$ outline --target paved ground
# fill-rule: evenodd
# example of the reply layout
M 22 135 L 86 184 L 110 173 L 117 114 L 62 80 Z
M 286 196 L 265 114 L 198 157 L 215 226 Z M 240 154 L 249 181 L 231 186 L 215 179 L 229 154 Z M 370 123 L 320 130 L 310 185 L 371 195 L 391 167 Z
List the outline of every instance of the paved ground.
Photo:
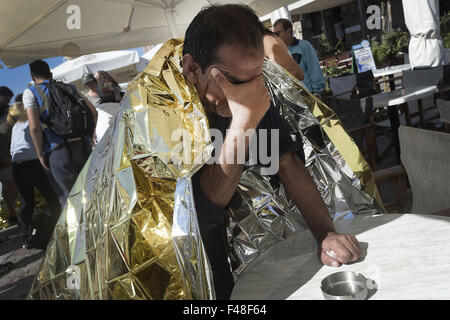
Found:
M 39 271 L 44 255 L 44 251 L 36 249 L 24 249 L 21 247 L 22 241 L 20 230 L 17 226 L 0 231 L 0 239 L 2 242 L 0 245 L 0 264 L 3 264 L 7 262 L 12 262 L 13 266 L 12 270 L 6 274 L 0 277 L 0 300 L 18 300 L 25 299 L 29 292 L 35 277 Z

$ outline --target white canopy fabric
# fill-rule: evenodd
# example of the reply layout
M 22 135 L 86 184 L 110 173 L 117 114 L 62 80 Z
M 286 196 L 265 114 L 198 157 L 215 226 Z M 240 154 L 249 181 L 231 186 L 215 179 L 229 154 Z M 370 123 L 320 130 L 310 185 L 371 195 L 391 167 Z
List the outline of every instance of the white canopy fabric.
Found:
M 287 6 L 283 7 L 282 7 L 270 13 L 270 15 L 271 25 L 273 26 L 275 22 L 279 19 L 286 19 L 291 20 L 291 17 L 290 12 Z
M 78 56 L 98 52 L 132 48 L 160 43 L 172 38 L 183 37 L 188 25 L 201 8 L 212 3 L 242 3 L 250 5 L 259 15 L 267 14 L 280 7 L 289 4 L 293 0 L 238 0 L 234 1 L 220 0 L 13 0 L 0 0 L 0 58 L 6 66 L 10 68 L 25 64 L 34 60 L 56 56 Z
M 119 82 L 125 82 L 129 81 L 137 74 L 136 65 L 140 60 L 136 51 L 113 51 L 107 52 L 86 55 L 67 61 L 52 69 L 53 77 L 55 80 L 67 83 L 71 83 L 82 78 L 82 75 L 87 72 L 94 74 L 95 72 L 100 70 L 107 71 Z
M 154 55 L 156 54 L 163 44 L 164 43 L 160 43 L 156 45 L 151 49 L 147 52 L 142 55 L 141 58 L 143 58 L 149 61 L 153 58 Z
M 405 22 L 408 29 L 411 35 L 409 46 L 409 60 L 412 69 L 417 68 L 436 67 L 446 63 L 446 58 L 440 33 L 439 8 L 439 0 L 402 0 Z
M 289 5 L 287 7 L 291 15 L 298 14 L 305 14 L 328 9 L 343 5 L 354 1 L 356 0 L 301 0 L 299 1 L 288 1 Z M 265 21 L 271 19 L 273 25 L 273 19 L 272 21 L 273 14 L 268 14 L 260 18 L 261 21 Z M 280 7 L 282 6 L 280 3 Z M 275 15 L 278 13 L 274 13 Z

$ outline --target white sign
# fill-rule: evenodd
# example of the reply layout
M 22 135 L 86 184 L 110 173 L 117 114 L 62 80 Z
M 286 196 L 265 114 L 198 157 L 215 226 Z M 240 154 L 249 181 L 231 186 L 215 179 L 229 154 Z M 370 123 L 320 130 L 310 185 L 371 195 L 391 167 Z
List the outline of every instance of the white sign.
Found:
M 354 51 L 355 60 L 357 67 L 358 73 L 376 69 L 376 67 L 374 59 L 370 47 L 363 47 L 365 48 L 358 49 Z

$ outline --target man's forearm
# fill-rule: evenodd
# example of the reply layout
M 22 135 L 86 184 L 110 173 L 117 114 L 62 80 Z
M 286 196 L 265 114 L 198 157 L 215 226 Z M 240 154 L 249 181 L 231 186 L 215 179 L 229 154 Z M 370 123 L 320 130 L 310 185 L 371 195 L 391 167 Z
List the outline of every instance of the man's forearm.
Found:
M 208 166 L 202 171 L 200 178 L 200 182 L 203 193 L 207 196 L 209 200 L 220 207 L 224 207 L 228 204 L 234 193 L 241 175 L 244 165 L 238 163 L 238 151 L 244 151 L 247 155 L 250 138 L 243 138 L 243 133 L 252 127 L 236 124 L 233 120 L 227 132 L 224 142 L 220 151 L 219 162 Z
M 30 134 L 38 157 L 44 156 L 43 155 L 43 138 L 42 131 L 40 127 L 33 127 L 35 128 L 30 128 Z
M 296 154 L 292 153 L 287 153 L 280 160 L 280 165 L 279 176 L 284 186 L 287 193 L 294 201 L 298 208 L 301 212 L 313 235 L 318 243 L 325 237 L 328 232 L 334 232 L 335 229 L 327 208 L 313 180 L 303 164 Z

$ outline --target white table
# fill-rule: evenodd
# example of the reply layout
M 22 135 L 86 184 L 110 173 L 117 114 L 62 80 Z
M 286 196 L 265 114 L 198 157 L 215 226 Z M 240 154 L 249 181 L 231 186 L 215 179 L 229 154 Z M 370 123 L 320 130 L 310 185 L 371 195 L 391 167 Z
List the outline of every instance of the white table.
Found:
M 431 96 L 438 91 L 437 86 L 422 86 L 420 87 L 415 87 L 404 89 L 399 89 L 374 95 L 372 96 L 373 100 L 373 104 L 374 108 L 380 108 L 388 106 L 393 106 L 400 105 L 406 103 L 410 101 L 419 100 Z
M 373 70 L 373 76 L 376 77 L 383 77 L 391 75 L 398 73 L 401 73 L 402 71 L 411 70 L 411 68 L 410 64 L 401 64 L 403 65 L 399 65 L 387 67 L 386 68 L 378 69 Z
M 373 216 L 357 216 L 352 220 L 345 220 L 335 223 L 337 232 L 355 234 L 358 239 L 367 252 L 363 261 L 337 268 L 322 265 L 317 256 L 315 242 L 309 230 L 294 235 L 270 248 L 250 264 L 238 281 L 232 294 L 232 299 L 324 299 L 320 287 L 321 280 L 332 273 L 340 271 L 352 271 L 360 273 L 376 282 L 378 289 L 369 291 L 369 299 L 450 299 L 450 217 L 409 214 L 387 214 Z
M 391 85 L 389 84 L 388 86 L 389 81 L 391 83 L 395 80 L 392 78 L 394 74 L 397 74 L 407 70 L 411 70 L 411 68 L 410 64 L 404 64 L 400 65 L 392 66 L 381 69 L 372 70 L 374 78 L 380 78 L 380 76 L 383 80 L 383 83 L 384 91 L 387 92 L 391 90 Z M 387 80 L 392 79 L 391 81 Z M 392 90 L 394 89 L 393 87 Z

